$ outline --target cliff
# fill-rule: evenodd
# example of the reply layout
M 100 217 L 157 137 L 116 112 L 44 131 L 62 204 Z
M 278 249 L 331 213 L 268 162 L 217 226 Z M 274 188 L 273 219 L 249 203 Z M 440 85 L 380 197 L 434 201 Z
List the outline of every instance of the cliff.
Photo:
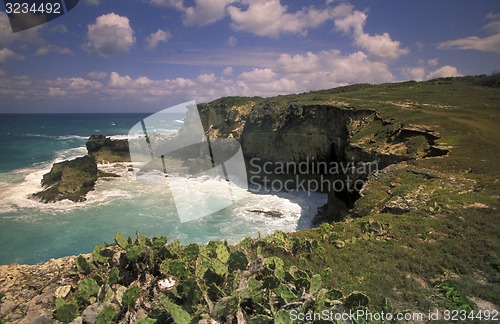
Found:
M 241 144 L 247 166 L 248 178 L 259 179 L 267 177 L 284 181 L 294 181 L 297 186 L 301 180 L 344 184 L 351 183 L 359 184 L 356 188 L 340 187 L 336 190 L 320 189 L 311 189 L 327 192 L 329 196 L 328 202 L 320 216 L 316 221 L 341 220 L 359 197 L 359 192 L 370 173 L 381 170 L 390 165 L 403 161 L 445 155 L 448 151 L 435 143 L 440 138 L 428 127 L 406 125 L 402 123 L 385 119 L 376 110 L 356 107 L 341 103 L 298 103 L 285 97 L 278 100 L 263 100 L 259 98 L 225 98 L 199 106 L 200 115 L 208 136 L 212 138 L 236 138 Z M 263 166 L 267 165 L 306 165 L 327 166 L 318 172 L 311 168 L 309 172 L 281 173 L 264 173 Z M 332 166 L 349 167 L 363 165 L 377 168 L 368 172 L 328 172 Z
M 484 85 L 485 76 L 377 85 L 358 85 L 308 93 L 270 98 L 225 98 L 199 106 L 206 131 L 212 137 L 239 138 L 251 171 L 256 169 L 249 161 L 258 156 L 261 164 L 318 160 L 331 162 L 376 161 L 379 167 L 373 172 L 325 172 L 324 176 L 332 176 L 347 181 L 346 175 L 366 180 L 356 193 L 334 192 L 322 214 L 325 220 L 345 218 L 341 221 L 321 224 L 318 228 L 290 233 L 277 232 L 266 238 L 246 239 L 233 246 L 217 241 L 204 245 L 185 245 L 162 238 L 146 238 L 138 234 L 133 238 L 116 235 L 114 244 L 98 245 L 91 255 L 53 260 L 42 266 L 0 265 L 0 321 L 25 323 L 80 322 L 153 323 L 185 322 L 290 323 L 291 314 L 325 311 L 341 315 L 350 311 L 363 310 L 373 313 L 423 315 L 417 322 L 427 322 L 431 313 L 443 320 L 450 311 L 465 312 L 489 321 L 499 308 L 500 243 L 498 236 L 500 225 L 500 170 L 498 166 L 500 89 Z M 294 172 L 271 176 L 290 178 Z M 305 174 L 312 180 L 318 174 Z

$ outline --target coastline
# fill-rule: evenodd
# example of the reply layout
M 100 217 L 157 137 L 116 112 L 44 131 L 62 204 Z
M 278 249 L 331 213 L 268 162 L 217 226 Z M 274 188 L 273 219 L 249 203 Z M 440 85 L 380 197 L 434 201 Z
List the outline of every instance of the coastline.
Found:
M 328 146 L 336 155 L 316 149 L 322 142 L 313 143 L 303 149 L 327 157 L 372 158 L 394 162 L 367 176 L 366 183 L 358 197 L 341 195 L 329 201 L 337 206 L 342 202 L 347 211 L 343 221 L 321 224 L 319 228 L 288 233 L 277 232 L 265 238 L 244 240 L 235 245 L 215 241 L 204 248 L 197 245 L 182 245 L 173 239 L 155 246 L 154 240 L 140 235 L 130 238 L 116 236 L 113 247 L 101 247 L 89 259 L 90 271 L 85 270 L 85 263 L 66 273 L 76 281 L 60 306 L 78 310 L 75 317 L 97 303 L 96 299 L 80 301 L 78 292 L 83 280 L 100 276 L 99 290 L 114 280 L 111 268 L 126 269 L 121 284 L 128 289 L 140 288 L 139 296 L 126 306 L 114 301 L 110 307 L 118 308 L 115 319 L 145 318 L 152 314 L 161 314 L 156 318 L 171 318 L 179 314 L 200 319 L 201 314 L 220 320 L 242 316 L 271 319 L 276 316 L 290 316 L 292 310 L 313 311 L 315 307 L 341 312 L 362 307 L 375 311 L 401 312 L 410 309 L 412 313 L 461 309 L 473 312 L 498 310 L 500 303 L 497 284 L 499 261 L 498 177 L 500 170 L 494 166 L 497 134 L 495 108 L 483 104 L 485 91 L 498 102 L 500 94 L 496 88 L 480 88 L 469 77 L 429 82 L 373 86 L 368 85 L 349 91 L 333 90 L 250 103 L 256 98 L 224 98 L 206 106 L 208 120 L 219 118 L 211 108 L 227 109 L 219 113 L 232 114 L 240 123 L 218 127 L 216 136 L 243 136 L 244 120 L 240 114 L 256 108 L 253 121 L 265 139 L 278 126 L 273 142 L 283 145 L 287 124 L 271 123 L 282 117 L 291 122 L 312 112 L 316 114 L 330 102 L 350 102 L 334 109 L 336 114 L 351 114 L 348 109 L 376 110 L 376 116 L 363 114 L 359 120 L 347 118 L 349 145 Z M 409 109 L 383 99 L 376 101 L 372 98 L 381 91 L 388 89 L 397 93 L 402 103 L 422 93 L 432 94 L 432 101 L 415 104 Z M 184 289 L 160 293 L 158 282 L 169 279 L 184 285 Z M 201 287 L 196 304 L 201 313 L 188 305 L 192 280 Z M 246 142 L 247 148 L 268 158 L 284 151 L 267 149 L 258 151 L 257 143 Z M 271 115 L 261 114 L 260 107 L 275 104 Z M 326 207 L 324 220 L 332 221 L 337 215 Z M 205 253 L 222 262 L 202 263 Z M 462 121 L 472 116 L 481 129 Z M 268 312 L 259 306 L 262 300 L 274 311 Z M 311 103 L 311 97 L 323 97 L 323 103 Z M 230 265 L 230 255 L 243 261 Z M 159 258 L 148 262 L 149 255 Z M 219 313 L 219 309 L 228 309 L 228 313 Z M 207 300 L 202 293 L 211 292 Z M 151 303 L 144 297 L 153 295 Z M 457 95 L 456 87 L 464 89 Z M 306 296 L 311 303 L 303 303 Z M 301 151 L 291 150 L 299 156 Z

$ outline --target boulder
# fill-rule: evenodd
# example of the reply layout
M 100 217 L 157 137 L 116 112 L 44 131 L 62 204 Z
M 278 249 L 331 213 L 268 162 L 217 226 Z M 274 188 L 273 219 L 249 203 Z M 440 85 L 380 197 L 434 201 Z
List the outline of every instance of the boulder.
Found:
M 32 197 L 46 203 L 59 201 L 64 199 L 68 199 L 76 202 L 85 200 L 85 196 L 89 191 L 93 190 L 98 175 L 98 171 L 96 163 L 94 159 L 87 155 L 85 156 L 53 164 L 50 172 L 44 175 L 41 183 L 44 190 L 32 195 Z
M 97 162 L 102 163 L 131 162 L 129 149 L 128 140 L 120 140 L 118 139 L 114 140 L 101 134 L 96 134 L 91 136 L 86 142 L 86 146 L 88 153 L 88 155 L 96 160 Z

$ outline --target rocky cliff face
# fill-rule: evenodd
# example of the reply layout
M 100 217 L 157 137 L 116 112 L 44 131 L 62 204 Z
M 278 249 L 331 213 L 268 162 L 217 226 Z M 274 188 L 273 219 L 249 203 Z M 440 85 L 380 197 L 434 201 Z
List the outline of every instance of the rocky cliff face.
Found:
M 353 183 L 360 180 L 357 187 L 334 190 L 319 190 L 329 193 L 329 201 L 324 210 L 330 219 L 340 219 L 359 197 L 360 184 L 373 172 L 402 161 L 445 154 L 446 152 L 435 145 L 436 136 L 431 130 L 402 125 L 385 120 L 376 111 L 334 104 L 301 104 L 287 103 L 251 98 L 224 98 L 207 104 L 199 105 L 200 115 L 208 136 L 212 138 L 234 138 L 240 141 L 247 165 L 248 178 L 260 179 L 264 176 L 282 180 L 291 179 L 297 185 L 301 179 L 319 181 Z M 305 165 L 328 166 L 320 170 L 304 172 L 296 169 L 291 172 L 278 172 L 270 175 L 262 166 L 274 167 L 284 165 Z M 364 173 L 352 169 L 368 165 L 373 166 Z M 339 172 L 332 172 L 331 166 L 336 166 Z M 257 171 L 261 172 L 255 177 Z

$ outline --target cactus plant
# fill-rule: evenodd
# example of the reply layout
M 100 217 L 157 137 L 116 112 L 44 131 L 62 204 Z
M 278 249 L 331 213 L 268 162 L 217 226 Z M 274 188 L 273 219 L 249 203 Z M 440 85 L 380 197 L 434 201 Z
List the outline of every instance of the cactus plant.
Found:
M 96 245 L 93 250 L 92 254 L 93 262 L 103 264 L 109 262 L 109 258 L 105 256 L 101 253 L 104 248 L 104 246 L 102 245 Z
M 369 303 L 369 299 L 367 295 L 361 292 L 352 292 L 346 299 L 345 303 L 346 307 L 350 308 L 351 309 L 355 309 L 361 307 L 367 307 Z
M 275 314 L 274 319 L 274 323 L 277 324 L 291 324 L 292 322 L 291 317 L 288 311 L 281 309 Z
M 146 318 L 140 319 L 136 321 L 136 324 L 153 324 L 157 323 L 157 320 L 156 319 L 148 318 L 150 317 Z
M 129 244 L 128 245 L 128 241 L 123 234 L 119 233 L 116 233 L 114 239 L 117 245 L 123 249 L 126 250 Z
M 218 261 L 219 260 L 224 264 L 228 262 L 230 255 L 228 247 L 224 243 L 220 243 L 216 246 L 215 250 Z
M 63 303 L 63 304 L 59 306 L 56 310 L 55 314 L 55 318 L 61 322 L 65 323 L 69 323 L 73 321 L 77 316 L 78 312 L 78 307 L 76 304 L 72 303 Z
M 247 283 L 247 288 L 242 292 L 241 297 L 245 299 L 247 298 L 251 298 L 259 294 L 261 291 L 263 284 L 259 281 L 252 277 L 249 277 Z
M 108 324 L 112 323 L 115 317 L 117 316 L 118 312 L 117 310 L 110 306 L 106 306 L 101 309 L 96 319 L 96 324 Z
M 234 296 L 228 296 L 230 297 L 225 297 L 221 299 L 216 303 L 214 307 L 212 316 L 218 319 L 225 320 L 228 316 L 232 315 L 236 315 L 237 312 L 239 308 L 239 298 Z
M 135 286 L 128 288 L 124 293 L 122 299 L 122 303 L 125 308 L 130 308 L 136 301 L 140 296 L 140 288 L 136 286 Z
M 164 295 L 160 297 L 160 302 L 164 308 L 168 313 L 176 324 L 186 324 L 190 323 L 192 319 L 188 312 L 185 311 L 181 306 L 177 305 L 168 298 L 168 297 Z
M 177 277 L 182 278 L 189 276 L 190 272 L 188 268 L 188 266 L 184 261 L 178 260 L 174 260 L 170 262 L 169 262 L 168 266 L 171 274 Z
M 141 246 L 135 245 L 128 247 L 126 254 L 126 256 L 128 260 L 133 262 L 137 262 L 144 252 L 144 250 Z
M 249 323 L 250 324 L 269 324 L 273 323 L 273 318 L 269 316 L 265 315 L 257 315 L 250 318 Z
M 276 295 L 285 301 L 285 303 L 287 303 L 291 300 L 297 298 L 297 296 L 291 291 L 289 287 L 283 284 L 281 284 L 274 290 L 276 294 Z
M 86 259 L 86 258 L 81 255 L 79 255 L 76 260 L 77 270 L 78 268 L 79 273 L 83 274 L 85 275 L 90 273 L 91 269 L 90 270 L 90 265 Z
M 99 291 L 99 287 L 97 283 L 94 279 L 88 278 L 84 278 L 80 283 L 78 287 L 77 293 L 78 297 L 82 299 L 83 301 L 88 302 L 90 297 L 94 296 L 98 296 L 97 295 Z
M 120 279 L 120 273 L 118 268 L 114 267 L 110 270 L 108 277 L 108 283 L 111 285 L 118 283 L 118 282 Z
M 198 257 L 200 249 L 198 245 L 196 244 L 190 244 L 184 248 L 183 258 L 184 256 L 188 262 L 189 261 L 196 259 Z
M 216 274 L 221 276 L 227 274 L 228 272 L 228 268 L 225 263 L 224 263 L 218 259 L 214 259 L 211 264 L 211 268 Z
M 246 269 L 249 261 L 248 260 L 247 256 L 242 252 L 241 251 L 237 251 L 230 254 L 228 261 L 228 265 L 229 271 L 242 270 Z
M 322 283 L 321 275 L 319 274 L 314 274 L 311 279 L 310 288 L 309 292 L 314 295 L 315 294 L 320 290 Z

